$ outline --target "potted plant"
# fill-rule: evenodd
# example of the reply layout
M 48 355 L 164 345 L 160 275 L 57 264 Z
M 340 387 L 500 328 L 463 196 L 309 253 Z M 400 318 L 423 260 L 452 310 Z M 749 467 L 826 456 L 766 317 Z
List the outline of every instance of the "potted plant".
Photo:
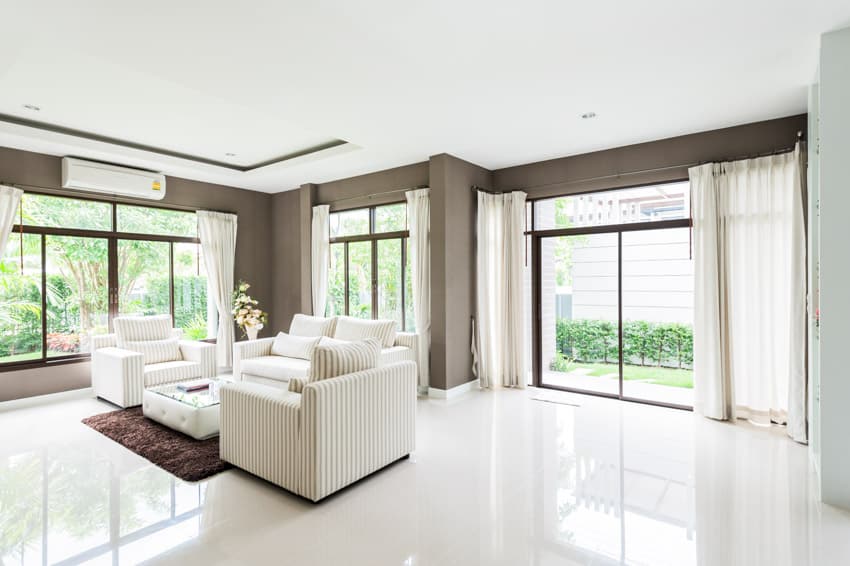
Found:
M 241 281 L 237 289 L 234 293 L 232 314 L 236 323 L 247 337 L 250 340 L 255 340 L 260 329 L 262 329 L 267 321 L 268 315 L 257 307 L 258 301 L 250 297 L 246 292 L 251 286 L 247 283 Z

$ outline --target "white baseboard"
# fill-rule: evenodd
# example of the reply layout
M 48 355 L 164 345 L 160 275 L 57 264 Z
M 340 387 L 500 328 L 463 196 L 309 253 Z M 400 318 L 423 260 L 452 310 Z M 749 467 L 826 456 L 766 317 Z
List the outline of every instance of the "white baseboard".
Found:
M 472 390 L 477 390 L 480 385 L 479 379 L 474 380 L 452 388 L 447 390 L 429 387 L 428 392 L 428 397 L 439 399 L 453 399 Z
M 88 398 L 94 398 L 94 392 L 90 386 L 85 388 L 77 389 L 48 394 L 40 395 L 18 399 L 0 402 L 0 412 L 22 409 L 37 406 L 60 402 Z

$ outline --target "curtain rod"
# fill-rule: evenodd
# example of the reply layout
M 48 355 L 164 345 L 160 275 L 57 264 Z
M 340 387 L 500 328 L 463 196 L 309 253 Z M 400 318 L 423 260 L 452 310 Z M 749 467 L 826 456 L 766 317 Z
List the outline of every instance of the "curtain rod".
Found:
M 796 149 L 796 143 L 794 146 L 781 148 L 768 152 L 738 156 L 725 159 L 694 162 L 625 172 L 599 176 L 527 186 L 521 189 L 504 190 L 490 190 L 474 185 L 471 186 L 471 190 L 487 192 L 493 194 L 501 194 L 518 190 L 538 189 L 556 186 L 562 186 L 615 178 L 625 177 L 629 176 L 684 168 L 688 168 L 715 162 L 727 162 L 764 157 L 792 152 Z M 797 131 L 797 142 L 803 142 L 802 131 Z
M 386 195 L 398 193 L 403 193 L 412 190 L 430 188 L 429 185 L 419 185 L 412 187 L 397 189 L 365 195 L 353 196 L 323 202 L 319 204 L 334 204 L 347 201 L 364 199 L 369 200 Z
M 19 183 L 11 183 L 0 180 L 0 185 L 10 186 L 24 190 L 32 189 L 28 192 L 44 193 L 57 197 L 102 202 L 131 205 L 136 206 L 147 206 L 151 208 L 168 209 L 185 211 L 190 212 L 196 212 L 200 210 L 205 210 L 230 214 L 237 214 L 233 211 L 227 210 L 213 209 L 204 207 L 202 208 L 170 203 L 163 203 L 159 204 L 161 201 L 152 200 L 150 201 L 117 196 L 113 195 L 108 195 L 104 198 L 100 198 L 96 195 L 87 193 L 78 194 L 74 193 L 70 194 L 64 189 L 59 188 Z

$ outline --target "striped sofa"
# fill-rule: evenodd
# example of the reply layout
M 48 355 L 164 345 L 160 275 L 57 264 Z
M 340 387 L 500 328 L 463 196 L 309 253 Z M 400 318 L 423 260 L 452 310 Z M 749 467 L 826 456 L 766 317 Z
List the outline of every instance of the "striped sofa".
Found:
M 217 372 L 215 345 L 203 342 L 181 340 L 182 331 L 172 328 L 171 317 L 165 315 L 145 317 L 118 317 L 114 320 L 115 334 L 92 336 L 92 386 L 96 396 L 124 408 L 141 405 L 144 388 L 191 379 L 214 377 Z
M 274 355 L 272 349 L 275 337 L 247 341 L 235 342 L 233 348 L 232 366 L 234 380 L 239 381 L 248 381 L 285 389 L 292 378 L 306 378 L 310 372 L 310 362 L 307 360 Z M 396 332 L 391 347 L 384 347 L 381 351 L 381 366 L 404 361 L 417 361 L 417 353 L 418 335 L 414 333 Z
M 220 458 L 294 493 L 315 502 L 411 453 L 414 449 L 417 369 L 413 361 L 403 361 L 332 378 L 304 383 L 301 394 L 249 382 L 233 382 L 221 388 L 220 440 Z

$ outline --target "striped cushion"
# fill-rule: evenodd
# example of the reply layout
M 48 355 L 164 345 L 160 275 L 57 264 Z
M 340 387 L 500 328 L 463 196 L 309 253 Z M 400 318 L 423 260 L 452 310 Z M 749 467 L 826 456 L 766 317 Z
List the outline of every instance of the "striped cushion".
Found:
M 154 340 L 164 340 L 172 337 L 172 328 L 171 317 L 168 315 L 157 315 L 159 316 L 137 317 L 117 317 L 114 321 L 114 325 L 118 346 L 126 349 L 125 342 L 132 342 Z
M 332 336 L 336 319 L 311 316 L 302 314 L 296 314 L 291 323 L 289 331 L 289 335 L 300 336 L 309 336 L 313 337 L 320 336 Z
M 173 361 L 177 361 L 182 359 L 179 347 L 179 339 L 175 337 L 161 340 L 133 341 L 125 341 L 122 348 L 143 354 L 145 365 Z
M 309 381 L 314 382 L 377 367 L 380 361 L 381 343 L 374 338 L 337 346 L 317 346 L 314 350 L 311 358 L 310 377 Z
M 392 320 L 367 320 L 344 316 L 340 316 L 337 320 L 334 338 L 344 340 L 363 340 L 369 338 L 374 338 L 379 340 L 383 347 L 391 347 L 394 345 L 396 332 L 396 322 Z
M 320 341 L 321 337 L 310 337 L 290 335 L 279 331 L 271 347 L 271 353 L 276 356 L 280 356 L 307 360 L 311 360 L 312 351 Z

